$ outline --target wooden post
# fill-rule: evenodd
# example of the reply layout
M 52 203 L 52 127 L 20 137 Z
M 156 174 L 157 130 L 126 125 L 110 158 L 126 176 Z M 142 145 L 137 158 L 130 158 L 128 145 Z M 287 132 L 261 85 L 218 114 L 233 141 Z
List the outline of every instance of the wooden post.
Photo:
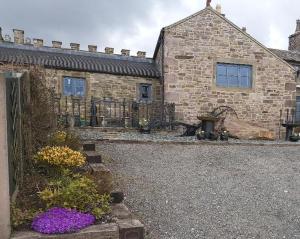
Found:
M 10 229 L 10 207 L 9 184 L 9 173 L 8 154 L 7 131 L 7 120 L 6 97 L 6 84 L 4 76 L 0 73 L 0 103 L 1 101 L 0 110 L 0 156 L 0 197 L 0 234 L 2 239 L 8 239 L 10 236 L 11 227 Z

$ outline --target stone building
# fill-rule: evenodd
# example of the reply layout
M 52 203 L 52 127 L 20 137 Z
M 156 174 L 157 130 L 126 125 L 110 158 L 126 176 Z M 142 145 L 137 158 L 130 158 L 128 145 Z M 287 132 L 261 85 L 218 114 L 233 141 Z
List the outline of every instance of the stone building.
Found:
M 73 95 L 85 97 L 105 97 L 113 99 L 131 99 L 136 101 L 153 102 L 171 102 L 176 104 L 176 119 L 192 123 L 197 121 L 197 116 L 208 112 L 219 106 L 230 106 L 235 109 L 240 118 L 277 132 L 280 121 L 280 110 L 294 109 L 296 100 L 296 74 L 300 61 L 300 24 L 298 20 L 296 33 L 290 37 L 290 51 L 284 51 L 267 48 L 248 34 L 245 28 L 240 28 L 227 19 L 221 12 L 220 5 L 216 10 L 208 5 L 206 8 L 182 20 L 162 29 L 159 38 L 153 58 L 145 58 L 145 52 L 139 51 L 136 56 L 131 56 L 129 50 L 122 50 L 121 54 L 114 54 L 113 48 L 106 47 L 104 53 L 97 52 L 97 46 L 90 45 L 87 52 L 80 50 L 80 45 L 76 43 L 70 43 L 70 49 L 62 49 L 62 42 L 54 41 L 52 47 L 44 46 L 42 39 L 34 39 L 32 44 L 30 39 L 24 39 L 24 32 L 20 30 L 14 30 L 14 41 L 11 41 L 9 36 L 2 37 L 0 31 L 0 62 L 7 64 L 26 64 L 40 65 L 44 67 L 47 75 L 47 83 L 62 95 Z

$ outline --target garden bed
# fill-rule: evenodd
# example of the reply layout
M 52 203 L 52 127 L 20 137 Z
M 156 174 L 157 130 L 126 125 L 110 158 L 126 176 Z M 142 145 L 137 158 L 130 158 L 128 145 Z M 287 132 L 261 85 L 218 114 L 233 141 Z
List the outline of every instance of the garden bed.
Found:
M 96 151 L 90 152 L 82 151 L 80 142 L 78 137 L 72 133 L 67 131 L 56 131 L 50 135 L 47 145 L 40 148 L 31 161 L 31 167 L 26 170 L 25 180 L 12 204 L 11 210 L 12 214 L 12 223 L 14 230 L 12 238 L 28 239 L 43 238 L 60 238 L 65 239 L 69 238 L 84 239 L 90 238 L 105 239 L 109 238 L 113 239 L 121 237 L 127 231 L 139 236 L 137 238 L 143 238 L 143 225 L 138 221 L 133 219 L 131 214 L 125 205 L 116 203 L 121 203 L 124 197 L 123 193 L 112 193 L 113 185 L 112 174 L 103 164 L 97 163 L 89 163 L 89 158 L 102 158 Z M 95 146 L 88 145 L 88 148 L 95 150 Z
M 112 212 L 111 214 L 114 222 L 95 225 L 91 226 L 80 231 L 76 233 L 65 234 L 55 235 L 46 235 L 31 231 L 18 231 L 13 233 L 10 239 L 97 239 L 112 239 L 127 238 L 123 236 L 126 234 L 136 235 L 136 239 L 144 239 L 144 225 L 140 223 L 140 221 L 133 219 L 132 215 L 126 206 L 122 203 L 112 205 Z

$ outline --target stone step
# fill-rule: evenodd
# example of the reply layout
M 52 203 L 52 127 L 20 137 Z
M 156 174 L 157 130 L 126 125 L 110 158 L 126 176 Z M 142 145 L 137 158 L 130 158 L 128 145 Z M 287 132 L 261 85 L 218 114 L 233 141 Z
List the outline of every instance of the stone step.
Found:
M 100 156 L 97 152 L 93 151 L 85 151 L 87 162 L 91 164 L 100 164 L 102 163 L 102 159 L 101 154 Z
M 95 151 L 96 149 L 96 148 L 95 144 L 91 143 L 87 144 L 83 144 L 83 151 Z

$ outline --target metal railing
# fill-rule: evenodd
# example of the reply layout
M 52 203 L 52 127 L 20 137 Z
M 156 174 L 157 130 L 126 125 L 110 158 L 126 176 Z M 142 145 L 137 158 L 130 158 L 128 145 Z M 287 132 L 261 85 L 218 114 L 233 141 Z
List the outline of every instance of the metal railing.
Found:
M 139 127 L 141 120 L 145 120 L 156 127 L 171 127 L 175 118 L 175 104 L 171 103 L 163 104 L 160 102 L 137 102 L 133 100 L 125 99 L 117 100 L 105 97 L 103 98 L 99 98 L 93 97 L 89 100 L 85 98 L 75 97 L 69 97 L 57 95 L 54 101 L 54 108 L 60 123 L 67 126 L 73 123 L 75 127 L 89 126 L 96 127 L 122 127 L 135 128 Z M 70 122 L 72 118 L 74 122 Z

